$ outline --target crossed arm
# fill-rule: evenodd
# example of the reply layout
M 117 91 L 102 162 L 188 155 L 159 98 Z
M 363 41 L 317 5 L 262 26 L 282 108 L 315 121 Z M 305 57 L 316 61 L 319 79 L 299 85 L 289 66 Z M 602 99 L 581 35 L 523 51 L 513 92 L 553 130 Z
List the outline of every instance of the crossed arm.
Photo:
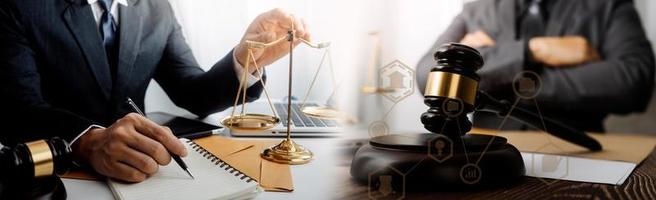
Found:
M 468 44 L 478 49 L 484 58 L 486 65 L 478 72 L 482 77 L 480 89 L 493 93 L 504 92 L 504 89 L 512 88 L 513 77 L 522 71 L 527 60 L 542 63 L 545 67 L 538 70 L 543 82 L 542 88 L 536 99 L 547 109 L 556 109 L 585 112 L 626 113 L 644 110 L 648 103 L 654 82 L 654 59 L 651 46 L 646 38 L 637 13 L 630 2 L 622 1 L 614 8 L 602 40 L 603 44 L 596 48 L 591 47 L 587 40 L 580 36 L 546 37 L 504 42 L 495 41 L 480 30 L 467 30 L 466 23 L 462 16 L 458 16 L 448 28 L 438 39 L 432 49 L 436 49 L 438 45 L 449 42 L 460 42 Z M 417 71 L 420 89 L 424 88 L 427 74 L 434 63 L 432 50 L 421 59 Z

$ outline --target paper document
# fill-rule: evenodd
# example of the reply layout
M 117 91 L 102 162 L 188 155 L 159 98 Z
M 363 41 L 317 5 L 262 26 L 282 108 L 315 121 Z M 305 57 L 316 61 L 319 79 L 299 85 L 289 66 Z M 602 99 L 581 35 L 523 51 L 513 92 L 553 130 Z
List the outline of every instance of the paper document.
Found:
M 549 179 L 555 179 L 573 181 L 618 185 L 622 185 L 637 165 L 633 163 L 618 161 L 601 160 L 548 154 L 522 152 L 522 155 L 526 169 L 526 176 L 541 178 L 548 178 L 543 180 L 548 183 L 555 182 L 555 180 L 546 180 Z
M 603 150 L 594 152 L 555 137 L 543 132 L 499 132 L 499 136 L 507 138 L 509 143 L 515 146 L 521 151 L 525 163 L 527 176 L 574 181 L 619 185 L 623 184 L 637 166 L 653 151 L 656 144 L 656 138 L 646 136 L 619 134 L 589 134 L 603 145 Z

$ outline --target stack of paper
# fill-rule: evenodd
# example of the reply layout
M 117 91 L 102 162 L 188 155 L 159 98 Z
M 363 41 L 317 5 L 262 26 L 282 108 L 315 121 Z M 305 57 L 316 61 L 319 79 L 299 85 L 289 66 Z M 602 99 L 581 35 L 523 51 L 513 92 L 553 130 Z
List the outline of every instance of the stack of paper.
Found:
M 570 143 L 554 137 L 544 132 L 500 132 L 499 135 L 508 139 L 509 143 L 518 148 L 522 153 L 526 168 L 526 175 L 534 177 L 575 181 L 621 185 L 629 177 L 631 173 L 652 151 L 656 143 L 656 138 L 650 137 L 631 135 L 605 134 L 590 134 L 602 144 L 604 150 L 597 152 L 592 152 L 582 147 Z

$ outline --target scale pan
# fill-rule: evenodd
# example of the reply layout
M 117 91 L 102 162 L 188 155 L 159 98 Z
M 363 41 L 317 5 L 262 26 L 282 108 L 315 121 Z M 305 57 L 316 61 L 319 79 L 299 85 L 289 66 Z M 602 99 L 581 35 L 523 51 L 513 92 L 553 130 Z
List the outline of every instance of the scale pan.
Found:
M 391 89 L 383 88 L 368 86 L 364 86 L 361 88 L 361 92 L 366 94 L 381 93 L 390 93 L 395 92 L 395 89 Z
M 251 114 L 247 114 L 225 117 L 221 122 L 223 125 L 233 131 L 244 132 L 257 132 L 261 131 L 268 130 L 274 127 L 280 122 L 279 118 L 274 116 L 261 114 Z
M 342 119 L 346 117 L 347 115 L 341 111 L 338 110 L 333 108 L 317 106 L 310 106 L 302 108 L 302 112 L 308 116 L 317 118 L 328 119 Z

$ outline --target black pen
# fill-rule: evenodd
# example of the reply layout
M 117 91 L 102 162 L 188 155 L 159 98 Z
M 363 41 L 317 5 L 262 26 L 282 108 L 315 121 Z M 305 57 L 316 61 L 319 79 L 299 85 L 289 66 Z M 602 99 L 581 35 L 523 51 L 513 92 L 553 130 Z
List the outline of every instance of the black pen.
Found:
M 178 155 L 174 154 L 169 151 L 169 153 L 176 163 L 192 177 L 192 179 L 196 179 L 195 178 L 189 170 L 188 166 L 186 164 Z M 136 112 L 142 116 L 146 117 L 146 116 L 132 100 L 132 99 L 128 97 L 126 101 L 127 104 L 132 107 L 133 111 Z

